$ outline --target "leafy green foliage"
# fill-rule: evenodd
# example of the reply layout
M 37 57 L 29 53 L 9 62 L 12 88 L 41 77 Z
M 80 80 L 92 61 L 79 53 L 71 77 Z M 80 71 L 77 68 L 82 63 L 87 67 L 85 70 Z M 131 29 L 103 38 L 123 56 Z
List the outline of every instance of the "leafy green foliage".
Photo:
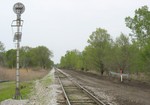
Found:
M 82 59 L 81 61 L 82 57 L 81 59 L 81 53 L 77 50 L 73 50 L 71 51 L 66 51 L 68 52 L 64 55 L 66 56 L 61 57 L 61 65 L 60 63 L 61 68 L 62 68 L 75 69 L 73 70 L 77 69 L 81 69 L 82 67 Z
M 122 33 L 121 33 L 119 37 L 117 37 L 115 41 L 112 40 L 110 36 L 105 29 L 97 28 L 90 36 L 88 40 L 89 45 L 85 47 L 85 48 L 82 52 L 76 51 L 78 50 L 67 51 L 65 55 L 61 57 L 60 67 L 62 68 L 78 70 L 85 70 L 85 71 L 89 70 L 93 71 L 94 70 L 98 71 L 103 75 L 104 72 L 108 73 L 108 71 L 111 71 L 120 72 L 121 69 L 124 72 L 131 73 L 135 73 L 149 71 L 150 55 L 150 45 L 146 45 L 140 48 L 139 45 L 138 41 L 135 41 L 135 40 L 131 42 L 128 36 Z
M 4 61 L 4 54 L 5 50 L 4 45 L 1 41 L 0 43 L 0 65 L 2 65 L 3 66 L 5 62 Z
M 11 68 L 16 67 L 16 50 L 12 49 L 10 50 L 8 50 L 5 55 L 6 55 L 6 61 L 7 67 Z
M 53 60 L 52 62 L 51 57 L 53 57 L 53 54 L 47 47 L 43 46 L 39 46 L 35 48 L 27 47 L 29 46 L 25 46 L 21 48 L 20 47 L 19 53 L 20 51 L 20 67 L 24 68 L 33 67 L 38 67 L 46 69 L 47 68 L 51 68 L 53 65 Z M 2 55 L 3 61 L 6 67 L 12 68 L 16 67 L 16 50 L 12 49 L 9 50 L 5 52 L 3 52 L 3 55 L 1 54 L 2 52 L 0 52 L 0 58 Z M 1 62 L 2 62 L 2 58 L 0 61 Z
M 83 70 L 94 69 L 102 72 L 101 73 L 103 76 L 103 72 L 107 69 L 105 68 L 107 60 L 105 55 L 106 55 L 108 51 L 111 47 L 111 40 L 110 36 L 105 29 L 97 28 L 96 31 L 91 34 L 89 40 L 88 39 L 89 47 L 88 45 L 82 53 L 78 52 L 80 51 L 75 50 L 71 51 L 67 51 L 67 52 L 64 57 L 61 58 L 61 62 L 60 66 L 63 68 L 74 69 L 79 69 Z
M 141 46 L 145 45 L 150 39 L 150 11 L 148 11 L 148 7 L 146 6 L 144 6 L 136 10 L 135 11 L 135 15 L 132 19 L 130 16 L 125 18 L 126 24 L 126 26 L 132 30 L 132 34 L 131 35 L 136 38 L 137 41 L 139 41 Z
M 136 43 L 137 45 L 139 50 L 139 54 L 138 58 L 139 58 L 141 59 L 136 59 L 136 61 L 140 61 L 139 64 L 141 68 L 142 71 L 149 71 L 150 67 L 149 65 L 150 61 L 150 47 L 149 49 L 150 43 L 150 11 L 149 11 L 147 6 L 144 6 L 136 10 L 135 11 L 135 16 L 133 18 L 129 17 L 125 17 L 127 18 L 125 19 L 127 27 L 128 27 L 132 30 L 132 34 L 130 34 L 134 37 L 131 39 L 134 40 L 134 44 Z M 136 40 L 134 39 L 133 38 L 136 38 Z M 143 66 L 143 67 L 141 66 L 142 64 Z
M 44 68 L 48 68 L 52 66 L 53 64 L 53 63 L 50 58 L 53 56 L 51 51 L 47 48 L 43 46 L 39 46 L 35 48 L 33 48 L 30 50 L 29 51 L 29 56 L 30 60 L 29 58 L 30 64 L 30 66 L 38 67 L 37 66 Z
M 102 76 L 104 74 L 102 73 L 106 70 L 105 59 L 106 55 L 111 45 L 110 46 L 111 40 L 110 36 L 105 29 L 97 28 L 96 31 L 93 32 L 90 36 L 88 40 L 88 42 L 90 45 L 91 46 L 89 50 L 90 51 L 89 56 L 92 56 L 90 57 L 92 62 L 90 63 L 92 63 L 94 68 L 99 71 L 101 71 Z
M 133 62 L 135 61 L 132 61 L 134 58 L 136 54 L 137 53 L 133 51 L 135 50 L 138 51 L 138 49 L 134 48 L 134 46 L 129 42 L 129 38 L 125 35 L 122 33 L 121 34 L 117 39 L 116 37 L 116 41 L 113 47 L 114 51 L 113 49 L 114 55 L 113 54 L 114 58 L 113 59 L 114 65 L 116 65 L 115 69 L 122 70 L 124 72 L 129 72 L 130 67 L 133 66 Z

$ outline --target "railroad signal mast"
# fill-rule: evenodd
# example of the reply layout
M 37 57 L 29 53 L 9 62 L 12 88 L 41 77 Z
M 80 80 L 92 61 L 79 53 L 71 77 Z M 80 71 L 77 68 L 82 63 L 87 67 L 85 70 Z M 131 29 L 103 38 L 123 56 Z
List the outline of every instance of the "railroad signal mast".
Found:
M 13 10 L 16 14 L 17 15 L 17 19 L 12 21 L 12 22 L 11 26 L 13 31 L 14 37 L 13 41 L 16 42 L 17 47 L 16 50 L 16 58 L 17 56 L 16 61 L 16 85 L 15 94 L 14 98 L 17 99 L 22 98 L 21 96 L 19 84 L 20 80 L 19 82 L 19 74 L 20 76 L 19 71 L 19 52 L 21 39 L 22 33 L 23 20 L 21 20 L 21 15 L 25 10 L 25 6 L 21 3 L 19 2 L 15 4 L 14 3 Z

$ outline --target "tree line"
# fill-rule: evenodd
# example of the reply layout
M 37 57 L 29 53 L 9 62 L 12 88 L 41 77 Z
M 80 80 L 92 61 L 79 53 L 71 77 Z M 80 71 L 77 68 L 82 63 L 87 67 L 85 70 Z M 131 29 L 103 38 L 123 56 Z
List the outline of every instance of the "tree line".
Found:
M 45 69 L 51 68 L 54 64 L 52 60 L 51 59 L 52 55 L 53 56 L 52 50 L 51 52 L 47 47 L 43 46 L 40 46 L 33 48 L 26 46 L 22 46 L 24 47 L 21 47 L 19 51 L 20 51 L 20 68 L 27 68 L 25 69 L 29 68 L 38 67 Z M 1 41 L 0 43 L 0 66 L 2 66 L 11 68 L 15 68 L 16 66 L 16 49 L 11 49 L 7 51 L 5 51 L 4 45 Z
M 135 10 L 135 16 L 133 17 L 128 16 L 125 19 L 126 26 L 133 31 L 128 35 L 126 35 L 122 33 L 114 41 L 111 36 L 107 31 L 106 29 L 101 28 L 97 28 L 89 37 L 88 41 L 88 46 L 86 46 L 82 52 L 78 51 L 77 49 L 69 51 L 67 51 L 65 55 L 61 57 L 60 63 L 59 67 L 62 68 L 66 69 L 83 70 L 87 71 L 88 70 L 94 70 L 98 71 L 103 75 L 104 72 L 108 73 L 108 71 L 114 71 L 121 72 L 119 71 L 134 73 L 143 72 L 150 73 L 150 11 L 149 11 L 147 6 L 143 6 L 140 8 Z

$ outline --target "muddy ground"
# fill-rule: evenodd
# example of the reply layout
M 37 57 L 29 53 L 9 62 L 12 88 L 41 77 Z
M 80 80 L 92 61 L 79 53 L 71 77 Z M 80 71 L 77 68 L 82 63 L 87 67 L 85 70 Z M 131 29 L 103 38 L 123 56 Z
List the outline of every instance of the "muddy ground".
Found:
M 72 76 L 81 84 L 83 85 L 94 94 L 104 101 L 106 101 L 111 105 L 150 105 L 150 86 L 149 84 L 136 81 L 126 81 L 123 83 L 120 82 L 119 79 L 115 79 L 106 77 L 101 77 L 101 76 L 89 73 L 82 72 L 78 71 L 66 70 L 62 70 Z

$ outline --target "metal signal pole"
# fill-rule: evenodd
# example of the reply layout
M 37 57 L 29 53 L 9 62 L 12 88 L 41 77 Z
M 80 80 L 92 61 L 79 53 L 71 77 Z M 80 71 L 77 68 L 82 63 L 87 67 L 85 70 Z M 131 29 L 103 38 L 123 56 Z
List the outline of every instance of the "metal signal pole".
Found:
M 15 4 L 14 3 L 13 10 L 17 15 L 17 19 L 12 21 L 11 27 L 15 29 L 12 30 L 15 31 L 14 36 L 14 42 L 16 42 L 17 46 L 16 57 L 17 55 L 16 62 L 16 85 L 15 94 L 14 98 L 17 99 L 21 98 L 21 96 L 19 84 L 20 80 L 19 82 L 19 75 L 20 77 L 19 72 L 19 55 L 20 43 L 19 43 L 21 40 L 22 32 L 23 20 L 21 20 L 21 15 L 25 10 L 25 6 L 21 3 L 19 2 Z

